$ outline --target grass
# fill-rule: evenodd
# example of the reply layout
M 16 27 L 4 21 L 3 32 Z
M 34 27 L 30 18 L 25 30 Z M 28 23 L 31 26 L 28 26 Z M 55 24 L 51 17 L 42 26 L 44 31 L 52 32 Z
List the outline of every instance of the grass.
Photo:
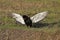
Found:
M 6 29 L 5 28 L 17 29 L 30 30 L 36 30 L 41 31 L 39 30 L 44 30 L 48 32 L 52 32 L 57 30 L 59 30 L 60 26 L 59 27 L 60 23 L 60 1 L 58 0 L 8 0 L 10 1 L 6 0 L 0 0 L 0 28 Z M 42 23 L 46 23 L 51 25 L 40 27 L 42 28 L 30 28 L 23 25 L 16 24 L 15 20 L 12 18 L 11 17 L 11 13 L 15 12 L 21 14 L 21 15 L 25 14 L 31 16 L 32 16 L 37 13 L 42 12 L 43 11 L 49 11 L 48 16 L 47 14 L 47 18 L 45 18 L 42 22 Z M 55 23 L 57 24 L 52 24 Z M 52 31 L 52 30 L 53 30 L 54 31 Z

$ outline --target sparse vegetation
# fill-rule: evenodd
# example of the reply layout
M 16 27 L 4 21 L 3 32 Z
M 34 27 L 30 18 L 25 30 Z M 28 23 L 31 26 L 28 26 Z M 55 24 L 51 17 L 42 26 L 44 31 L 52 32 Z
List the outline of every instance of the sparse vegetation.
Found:
M 39 33 L 38 34 L 40 33 L 40 32 L 43 33 L 43 36 L 41 37 L 41 40 L 46 40 L 46 38 L 45 39 L 43 39 L 44 37 L 43 37 L 46 34 L 46 35 L 50 35 L 50 36 L 48 36 L 49 39 L 47 39 L 47 40 L 59 40 L 60 36 L 59 36 L 60 34 L 59 33 L 60 33 L 59 29 L 60 30 L 60 0 L 0 0 L 0 29 L 17 29 L 18 30 L 19 29 L 19 30 L 27 30 L 28 31 L 28 30 L 32 30 L 34 32 L 36 31 L 37 32 L 38 31 Z M 30 28 L 23 25 L 20 25 L 20 24 L 16 24 L 16 21 L 11 17 L 11 13 L 15 12 L 21 14 L 21 15 L 26 14 L 26 15 L 32 16 L 33 15 L 37 13 L 42 12 L 42 11 L 49 11 L 49 13 L 47 16 L 43 21 L 41 21 L 43 23 L 41 24 L 42 26 L 40 26 L 37 28 L 36 27 Z M 52 34 L 53 36 L 52 38 L 50 38 Z M 36 40 L 39 40 L 40 37 L 37 39 Z M 29 40 L 33 40 L 33 38 Z M 56 35 L 59 34 L 57 37 Z M 58 33 L 55 35 L 55 33 Z M 54 36 L 56 39 L 54 39 Z M 43 32 L 41 32 L 42 30 Z M 43 32 L 45 32 L 45 34 Z M 18 38 L 17 40 L 19 40 Z M 44 25 L 45 24 L 45 25 Z M 28 32 L 29 33 L 29 32 Z M 17 33 L 18 34 L 18 33 Z M 47 34 L 46 34 L 47 33 Z M 51 35 L 50 35 L 51 34 Z M 53 35 L 54 34 L 54 35 Z M 43 37 L 43 38 L 42 37 Z M 13 40 L 13 39 L 12 39 Z

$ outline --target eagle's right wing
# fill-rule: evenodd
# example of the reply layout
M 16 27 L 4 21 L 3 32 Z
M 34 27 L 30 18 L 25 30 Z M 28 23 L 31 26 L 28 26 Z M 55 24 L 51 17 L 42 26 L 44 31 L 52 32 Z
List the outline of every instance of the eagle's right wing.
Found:
M 23 17 L 19 14 L 15 13 L 12 13 L 13 18 L 15 18 L 17 22 L 20 22 L 21 24 L 25 24 Z

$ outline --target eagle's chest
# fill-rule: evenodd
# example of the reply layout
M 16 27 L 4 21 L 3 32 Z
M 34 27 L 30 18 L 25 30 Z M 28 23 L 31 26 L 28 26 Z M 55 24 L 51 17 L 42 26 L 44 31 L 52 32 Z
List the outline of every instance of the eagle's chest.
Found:
M 31 24 L 32 22 L 32 21 L 29 17 L 28 19 L 24 19 L 25 24 Z

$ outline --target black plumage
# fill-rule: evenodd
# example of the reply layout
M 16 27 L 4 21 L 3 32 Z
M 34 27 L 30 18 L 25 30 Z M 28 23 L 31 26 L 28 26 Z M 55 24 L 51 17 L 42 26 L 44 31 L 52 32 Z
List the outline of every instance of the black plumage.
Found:
M 15 13 L 12 13 L 13 19 L 14 17 L 16 21 L 24 25 L 26 24 L 26 25 L 31 27 L 33 23 L 34 24 L 37 23 L 42 20 L 47 16 L 48 12 L 49 11 L 45 11 L 45 12 L 38 13 L 35 15 L 31 17 L 24 15 L 23 16 L 19 14 Z
M 31 18 L 25 15 L 23 15 L 23 18 L 26 25 L 31 27 L 32 25 L 32 20 L 30 19 Z

